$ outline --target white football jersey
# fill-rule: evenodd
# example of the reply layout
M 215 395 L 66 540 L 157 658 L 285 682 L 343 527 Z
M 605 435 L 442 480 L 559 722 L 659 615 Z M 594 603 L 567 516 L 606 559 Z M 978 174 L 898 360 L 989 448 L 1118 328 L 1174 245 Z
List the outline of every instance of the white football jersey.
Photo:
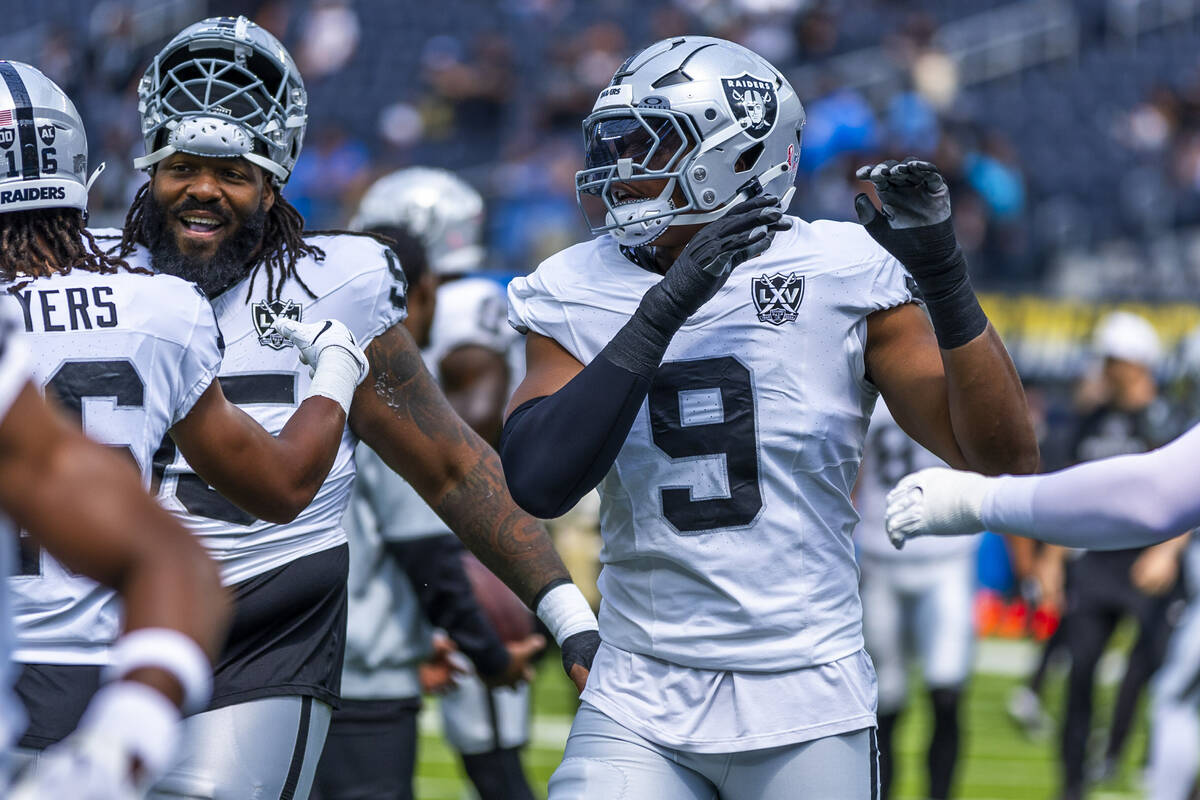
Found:
M 275 436 L 279 434 L 307 392 L 311 383 L 310 368 L 300 363 L 295 348 L 278 335 L 267 331 L 274 313 L 307 322 L 328 317 L 348 325 L 361 347 L 406 317 L 406 285 L 400 263 L 392 251 L 370 237 L 355 235 L 316 235 L 307 238 L 326 252 L 323 262 L 306 257 L 299 260 L 296 273 L 316 297 L 311 297 L 293 278 L 284 282 L 279 300 L 268 302 L 266 274 L 241 280 L 212 301 L 226 346 L 219 377 L 224 394 Z M 305 556 L 343 544 L 347 540 L 341 524 L 355 476 L 354 450 L 357 440 L 347 425 L 333 467 L 312 502 L 292 523 L 274 524 L 256 519 L 232 504 L 200 479 L 168 440 L 156 458 L 156 469 L 161 469 L 160 499 L 183 518 L 186 525 L 202 539 L 210 555 L 221 565 L 224 583 L 232 585 Z
M 23 707 L 11 690 L 14 673 L 11 658 L 14 647 L 14 640 L 9 593 L 0 591 L 0 752 L 6 749 L 27 724 Z M 28 351 L 23 338 L 17 333 L 18 317 L 7 305 L 0 309 L 0 422 L 4 419 L 17 395 L 30 378 L 28 367 Z M 16 558 L 16 532 L 9 521 L 0 515 L 0 574 L 10 575 Z M 3 786 L 4 771 L 0 766 L 0 786 Z
M 934 537 L 930 536 L 909 539 L 902 550 L 895 550 L 886 534 L 886 495 L 901 478 L 915 471 L 931 467 L 946 467 L 945 462 L 913 440 L 901 429 L 881 399 L 871 418 L 855 500 L 861 520 L 855 534 L 855 541 L 864 554 L 900 562 L 909 562 L 951 557 L 957 558 L 976 549 L 979 543 L 979 536 Z
M 221 360 L 219 333 L 211 306 L 195 285 L 171 276 L 127 273 L 101 274 L 76 270 L 65 275 L 34 279 L 13 294 L 0 293 L 0 300 L 23 318 L 34 378 L 69 411 L 79 415 L 86 434 L 128 456 L 137 466 L 149 488 L 153 457 L 170 428 L 187 415 L 213 380 Z M 23 546 L 20 563 L 9 583 L 14 598 L 18 643 L 16 659 L 26 663 L 104 664 L 106 647 L 119 635 L 119 601 L 114 592 L 74 573 L 37 548 Z
M 430 343 L 425 352 L 426 362 L 437 377 L 437 366 L 448 353 L 457 348 L 469 345 L 479 346 L 507 356 L 519 338 L 507 322 L 507 301 L 504 289 L 495 281 L 485 278 L 464 278 L 441 285 L 437 291 L 437 307 L 430 335 Z
M 864 353 L 867 315 L 911 300 L 906 271 L 856 224 L 792 219 L 792 229 L 778 234 L 767 252 L 735 270 L 723 288 L 676 333 L 616 462 L 601 485 L 601 638 L 622 650 L 705 670 L 780 671 L 831 663 L 863 647 L 852 534 L 857 518 L 850 497 L 877 391 L 865 378 Z M 610 235 L 561 251 L 509 286 L 510 320 L 515 327 L 551 337 L 586 365 L 630 318 L 645 292 L 661 278 L 625 259 Z

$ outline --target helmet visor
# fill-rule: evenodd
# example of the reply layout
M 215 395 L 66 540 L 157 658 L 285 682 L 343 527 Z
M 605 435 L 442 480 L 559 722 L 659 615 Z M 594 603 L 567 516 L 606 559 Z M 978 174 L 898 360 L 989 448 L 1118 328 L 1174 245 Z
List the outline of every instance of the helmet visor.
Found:
M 672 214 L 682 208 L 671 198 L 677 188 L 682 186 L 680 170 L 687 157 L 695 148 L 699 138 L 691 132 L 691 121 L 684 115 L 665 109 L 622 108 L 596 112 L 584 122 L 585 150 L 585 169 L 576 174 L 577 194 L 581 208 L 593 233 L 613 229 L 614 209 L 624 204 L 655 198 L 662 200 L 662 211 L 658 215 Z M 683 207 L 692 207 L 691 197 L 685 197 Z
M 585 168 L 590 169 L 616 165 L 620 159 L 627 159 L 642 170 L 659 171 L 668 167 L 684 150 L 684 134 L 676 120 L 671 117 L 659 118 L 647 118 L 639 115 L 605 118 L 597 120 L 590 125 L 586 133 L 585 150 Z

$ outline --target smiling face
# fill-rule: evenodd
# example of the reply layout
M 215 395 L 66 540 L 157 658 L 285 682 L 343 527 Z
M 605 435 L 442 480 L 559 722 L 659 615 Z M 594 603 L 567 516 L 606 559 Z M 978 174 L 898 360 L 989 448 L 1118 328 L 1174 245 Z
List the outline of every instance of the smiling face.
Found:
M 176 153 L 161 161 L 152 174 L 147 207 L 146 241 L 156 269 L 197 283 L 211 298 L 247 273 L 251 257 L 261 248 L 266 215 L 275 203 L 275 193 L 262 170 L 241 158 L 216 158 Z
M 153 200 L 166 211 L 165 223 L 180 253 L 193 258 L 211 258 L 222 245 L 237 235 L 246 222 L 260 210 L 269 210 L 274 201 L 274 194 L 261 169 L 240 158 L 213 158 L 176 152 L 159 164 L 150 180 Z

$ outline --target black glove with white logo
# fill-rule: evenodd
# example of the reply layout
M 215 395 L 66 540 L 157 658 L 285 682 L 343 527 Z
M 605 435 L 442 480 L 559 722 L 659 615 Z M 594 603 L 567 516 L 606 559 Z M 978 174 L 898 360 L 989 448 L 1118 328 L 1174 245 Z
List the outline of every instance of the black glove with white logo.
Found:
M 988 323 L 971 287 L 964 256 L 954 234 L 948 187 L 934 165 L 925 161 L 907 158 L 904 162 L 888 161 L 856 170 L 856 177 L 873 183 L 882 205 L 882 214 L 865 194 L 856 195 L 855 206 L 859 221 L 873 238 L 908 269 L 920 289 L 930 314 L 940 347 L 950 349 L 966 344 L 985 330 Z
M 604 350 L 604 355 L 616 365 L 649 379 L 658 367 L 670 339 L 686 321 L 717 293 L 735 267 L 765 251 L 770 245 L 775 234 L 791 226 L 778 207 L 778 199 L 769 195 L 761 195 L 734 206 L 724 217 L 704 226 L 690 241 L 660 282 L 647 291 L 634 315 Z

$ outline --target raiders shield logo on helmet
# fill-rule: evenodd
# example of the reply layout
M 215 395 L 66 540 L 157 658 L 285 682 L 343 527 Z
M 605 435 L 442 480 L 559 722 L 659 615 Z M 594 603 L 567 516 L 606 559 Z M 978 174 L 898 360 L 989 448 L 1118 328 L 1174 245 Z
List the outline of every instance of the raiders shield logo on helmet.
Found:
M 286 317 L 298 322 L 302 321 L 302 309 L 301 305 L 290 300 L 276 300 L 269 302 L 257 302 L 252 305 L 252 321 L 259 338 L 259 344 L 281 351 L 291 343 L 281 335 L 269 328 L 276 317 Z
M 804 277 L 792 273 L 787 275 L 777 273 L 769 276 L 763 275 L 752 279 L 751 285 L 752 297 L 759 321 L 767 322 L 776 326 L 795 321 L 804 295 Z
M 45 146 L 49 146 L 53 144 L 56 138 L 56 127 L 52 124 L 48 123 L 38 127 L 38 133 L 41 140 Z
M 8 149 L 15 142 L 16 134 L 14 128 L 0 128 L 0 148 Z
M 739 77 L 722 79 L 721 83 L 733 117 L 741 122 L 746 132 L 754 138 L 762 138 L 770 132 L 776 122 L 778 111 L 778 100 L 773 82 L 759 79 L 744 73 Z

